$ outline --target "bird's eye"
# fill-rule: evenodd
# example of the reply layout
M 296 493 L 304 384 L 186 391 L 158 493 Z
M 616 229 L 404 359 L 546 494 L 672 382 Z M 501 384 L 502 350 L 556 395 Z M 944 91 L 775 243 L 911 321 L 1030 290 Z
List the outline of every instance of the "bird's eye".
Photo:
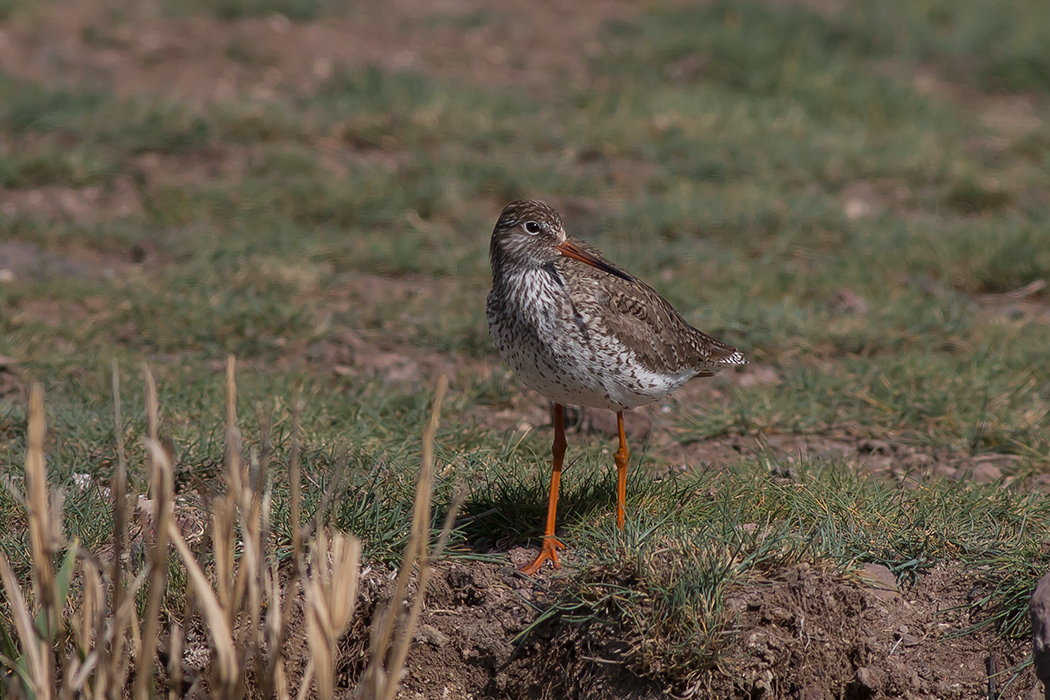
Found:
M 530 234 L 535 235 L 540 233 L 542 229 L 540 225 L 533 221 L 527 221 L 524 226 L 525 230 Z

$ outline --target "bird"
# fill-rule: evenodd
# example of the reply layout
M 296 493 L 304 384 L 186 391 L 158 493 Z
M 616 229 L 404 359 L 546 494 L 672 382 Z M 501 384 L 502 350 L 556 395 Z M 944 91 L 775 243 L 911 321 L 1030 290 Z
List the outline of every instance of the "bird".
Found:
M 709 377 L 722 368 L 748 364 L 741 351 L 694 328 L 653 288 L 606 259 L 599 250 L 567 235 L 561 215 L 548 204 L 534 200 L 517 200 L 505 205 L 494 227 L 490 242 L 490 261 L 493 279 L 485 307 L 489 331 L 498 352 L 521 382 L 553 402 L 553 465 L 543 545 L 535 560 L 520 570 L 528 576 L 538 572 L 547 560 L 560 569 L 558 551 L 565 547 L 555 536 L 557 501 L 567 442 L 564 430 L 564 405 L 569 404 L 615 411 L 620 445 L 614 457 L 617 470 L 617 527 L 624 527 L 626 478 L 629 455 L 623 420 L 624 411 L 662 400 L 694 377 Z

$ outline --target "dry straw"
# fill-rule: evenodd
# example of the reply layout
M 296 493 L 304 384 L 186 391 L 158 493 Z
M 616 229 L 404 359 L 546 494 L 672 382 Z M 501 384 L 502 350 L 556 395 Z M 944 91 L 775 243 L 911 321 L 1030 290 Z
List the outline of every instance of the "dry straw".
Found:
M 206 678 L 196 677 L 193 683 L 205 683 L 211 697 L 257 696 L 287 699 L 296 684 L 300 698 L 311 692 L 325 700 L 334 697 L 338 642 L 352 619 L 358 592 L 362 550 L 358 538 L 300 521 L 301 470 L 299 416 L 305 406 L 297 395 L 292 402 L 292 432 L 288 474 L 291 505 L 292 558 L 280 573 L 272 544 L 270 437 L 264 434 L 261 451 L 244 459 L 236 411 L 235 362 L 227 360 L 225 490 L 212 501 L 211 550 L 215 574 L 209 577 L 187 542 L 174 515 L 173 456 L 160 442 L 161 409 L 153 374 L 144 365 L 148 434 L 146 441 L 151 533 L 144 567 L 128 572 L 128 482 L 119 374 L 114 364 L 113 386 L 117 452 L 112 480 L 114 531 L 108 553 L 93 553 L 62 537 L 62 494 L 48 489 L 43 448 L 45 428 L 43 393 L 39 386 L 31 387 L 24 496 L 11 488 L 27 508 L 32 558 L 32 595 L 29 599 L 1 549 L 0 572 L 17 641 L 0 659 L 13 673 L 5 690 L 10 696 L 40 699 L 84 697 L 103 699 L 124 698 L 130 683 L 136 700 L 162 694 L 179 698 L 190 679 L 182 664 L 186 636 L 180 622 L 162 623 L 169 566 L 182 566 L 191 598 L 208 631 L 211 660 Z M 438 382 L 431 418 L 423 436 L 423 452 L 410 537 L 391 601 L 375 618 L 371 638 L 371 659 L 354 694 L 357 698 L 387 700 L 394 698 L 420 613 L 432 559 L 447 541 L 456 508 L 451 508 L 434 554 L 429 551 L 435 434 L 447 380 L 443 375 Z M 305 667 L 288 665 L 286 644 L 296 604 L 303 608 L 308 652 Z M 146 587 L 145 617 L 138 619 L 135 602 L 141 588 Z M 318 518 L 336 495 L 337 484 L 324 496 Z M 56 572 L 53 556 L 64 549 L 65 555 Z M 165 653 L 167 664 L 158 662 L 158 645 Z

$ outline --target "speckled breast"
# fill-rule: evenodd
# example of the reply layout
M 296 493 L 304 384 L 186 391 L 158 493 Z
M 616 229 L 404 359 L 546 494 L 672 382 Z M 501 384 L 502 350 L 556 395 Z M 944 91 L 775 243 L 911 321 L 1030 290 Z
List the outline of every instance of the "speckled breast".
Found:
M 580 405 L 619 411 L 647 404 L 662 399 L 686 382 L 695 372 L 689 369 L 675 374 L 653 372 L 641 364 L 633 351 L 608 332 L 600 318 L 583 316 L 580 309 L 589 305 L 574 303 L 564 289 L 550 281 L 541 269 L 508 276 L 494 286 L 488 297 L 487 311 L 490 333 L 501 355 L 522 382 L 556 403 Z

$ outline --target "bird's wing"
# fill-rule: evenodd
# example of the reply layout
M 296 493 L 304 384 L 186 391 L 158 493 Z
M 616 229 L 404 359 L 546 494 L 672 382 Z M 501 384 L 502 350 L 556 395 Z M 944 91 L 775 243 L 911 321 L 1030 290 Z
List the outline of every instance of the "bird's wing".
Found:
M 654 371 L 676 373 L 688 368 L 702 375 L 709 375 L 722 364 L 736 364 L 743 361 L 742 355 L 733 347 L 702 332 L 688 324 L 670 303 L 649 286 L 628 274 L 614 275 L 573 260 L 565 259 L 563 265 L 579 266 L 577 275 L 565 275 L 580 286 L 574 297 L 592 301 L 595 309 L 588 309 L 596 322 L 601 323 L 624 344 L 632 348 L 642 363 Z M 595 248 L 576 242 L 580 247 L 614 268 Z

